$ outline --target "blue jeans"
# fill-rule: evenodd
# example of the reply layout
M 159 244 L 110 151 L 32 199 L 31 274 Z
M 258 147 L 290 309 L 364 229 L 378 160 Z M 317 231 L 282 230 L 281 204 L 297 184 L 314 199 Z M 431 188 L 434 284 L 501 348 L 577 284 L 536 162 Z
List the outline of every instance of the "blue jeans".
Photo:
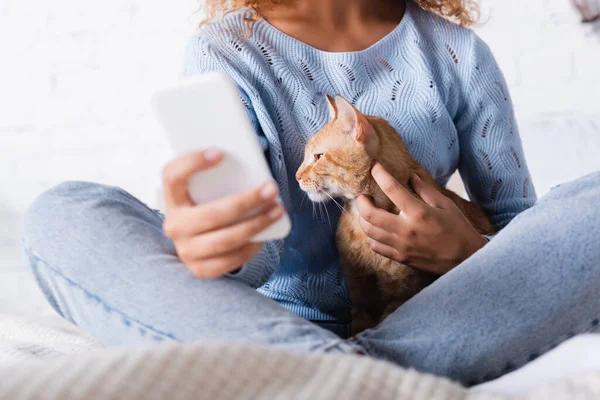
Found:
M 226 277 L 212 281 L 197 280 L 177 258 L 172 242 L 162 233 L 162 216 L 121 189 L 88 183 L 65 183 L 41 195 L 26 216 L 24 244 L 26 253 L 37 280 L 52 306 L 64 317 L 94 335 L 107 346 L 128 345 L 170 340 L 187 342 L 214 339 L 270 345 L 295 351 L 315 351 L 335 353 L 363 353 L 401 365 L 444 376 L 472 385 L 492 379 L 520 367 L 574 335 L 600 329 L 600 173 L 596 173 L 557 188 L 515 219 L 481 250 L 401 307 L 377 327 L 346 341 L 331 331 L 295 315 L 250 288 Z

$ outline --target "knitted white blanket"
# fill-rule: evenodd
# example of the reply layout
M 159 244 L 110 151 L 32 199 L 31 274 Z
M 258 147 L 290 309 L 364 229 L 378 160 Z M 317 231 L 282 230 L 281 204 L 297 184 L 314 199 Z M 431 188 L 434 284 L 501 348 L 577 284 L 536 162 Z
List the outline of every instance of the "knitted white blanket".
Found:
M 157 346 L 122 349 L 101 349 L 93 340 L 65 324 L 47 321 L 43 324 L 22 319 L 0 317 L 0 399 L 173 399 L 348 399 L 379 399 L 500 400 L 508 397 L 475 391 L 469 391 L 447 380 L 401 368 L 365 357 L 288 353 L 267 348 L 225 343 L 171 344 Z M 536 389 L 520 399 L 595 399 L 600 398 L 600 373 L 589 373 L 569 380 L 564 380 Z M 34 344 L 42 338 L 45 345 Z

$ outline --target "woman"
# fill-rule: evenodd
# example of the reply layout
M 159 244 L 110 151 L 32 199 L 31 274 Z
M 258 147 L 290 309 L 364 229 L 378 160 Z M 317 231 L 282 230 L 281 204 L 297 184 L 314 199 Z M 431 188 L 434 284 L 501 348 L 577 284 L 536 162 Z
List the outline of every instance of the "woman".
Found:
M 594 175 L 558 189 L 534 206 L 535 195 L 521 147 L 506 84 L 487 46 L 473 32 L 439 16 L 444 15 L 466 26 L 472 22 L 476 3 L 467 1 L 301 0 L 295 1 L 236 1 L 229 10 L 221 1 L 208 1 L 211 15 L 233 11 L 204 25 L 190 42 L 185 71 L 188 76 L 219 69 L 234 79 L 268 157 L 277 185 L 270 181 L 255 190 L 208 204 L 192 205 L 186 192 L 190 175 L 215 166 L 222 156 L 211 148 L 174 159 L 164 171 L 166 215 L 153 211 L 120 189 L 82 182 L 65 183 L 40 196 L 29 211 L 23 244 L 42 290 L 57 311 L 110 346 L 167 340 L 185 341 L 219 339 L 272 345 L 292 350 L 366 354 L 472 384 L 495 378 L 529 361 L 572 334 L 597 329 L 598 248 L 592 244 L 600 225 L 593 205 L 600 197 L 600 176 Z M 347 340 L 349 303 L 335 249 L 332 225 L 312 217 L 312 206 L 303 200 L 293 174 L 302 161 L 304 142 L 328 120 L 325 94 L 339 94 L 349 99 L 364 113 L 384 117 L 401 133 L 414 157 L 443 185 L 458 167 L 472 199 L 478 202 L 502 230 L 491 242 L 477 234 L 457 209 L 439 210 L 429 186 L 416 184 L 415 189 L 429 203 L 394 216 L 376 209 L 366 198 L 359 201 L 359 211 L 372 235 L 374 251 L 442 276 L 435 283 L 400 308 L 377 327 Z M 289 239 L 254 245 L 248 239 L 281 216 L 284 209 L 275 202 L 279 193 L 295 226 Z M 372 175 L 400 205 L 407 197 L 384 170 L 376 167 Z M 263 204 L 268 210 L 250 220 L 231 225 L 232 221 Z M 398 241 L 386 242 L 376 233 L 387 228 Z M 338 217 L 332 204 L 328 214 Z

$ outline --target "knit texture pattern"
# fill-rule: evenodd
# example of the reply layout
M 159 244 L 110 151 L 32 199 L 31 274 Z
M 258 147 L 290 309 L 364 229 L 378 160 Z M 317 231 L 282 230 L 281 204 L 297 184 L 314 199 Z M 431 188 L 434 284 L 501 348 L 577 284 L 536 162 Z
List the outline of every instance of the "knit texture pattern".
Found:
M 340 210 L 332 203 L 319 212 L 302 193 L 295 179 L 295 173 L 302 161 L 306 141 L 329 120 L 325 94 L 344 96 L 363 113 L 384 118 L 401 134 L 413 157 L 425 167 L 442 186 L 458 168 L 471 199 L 479 203 L 499 227 L 503 227 L 519 213 L 534 204 L 536 197 L 524 156 L 506 83 L 487 45 L 472 32 L 425 11 L 409 1 L 403 20 L 393 31 L 369 48 L 359 52 L 331 53 L 316 49 L 283 33 L 262 19 L 253 24 L 251 35 L 243 21 L 249 10 L 240 10 L 201 28 L 189 43 L 183 75 L 189 76 L 214 71 L 224 72 L 238 84 L 240 95 L 263 145 L 293 224 L 292 234 L 285 240 L 267 243 L 256 258 L 234 276 L 303 317 L 313 320 L 348 320 L 350 306 L 336 249 L 334 234 Z

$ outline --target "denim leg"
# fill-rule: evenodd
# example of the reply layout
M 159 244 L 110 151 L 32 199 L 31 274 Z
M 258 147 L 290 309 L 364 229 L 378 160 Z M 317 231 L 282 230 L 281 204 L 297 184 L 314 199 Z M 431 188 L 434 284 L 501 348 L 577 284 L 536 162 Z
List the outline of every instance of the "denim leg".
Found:
M 106 346 L 135 344 L 163 340 L 188 341 L 211 339 L 278 345 L 291 350 L 345 352 L 361 351 L 357 345 L 344 342 L 334 334 L 295 315 L 253 289 L 226 277 L 211 281 L 196 279 L 177 258 L 173 244 L 162 232 L 162 216 L 121 189 L 83 182 L 72 182 L 62 184 L 40 196 L 26 215 L 24 243 L 25 252 L 38 283 L 51 304 L 61 315 L 95 336 Z
M 370 355 L 423 371 L 444 376 L 472 385 L 498 377 L 527 363 L 573 335 L 599 330 L 600 320 L 600 173 L 596 173 L 556 188 L 533 207 L 519 215 L 484 248 L 401 307 L 377 327 L 360 335 L 355 339 Z

